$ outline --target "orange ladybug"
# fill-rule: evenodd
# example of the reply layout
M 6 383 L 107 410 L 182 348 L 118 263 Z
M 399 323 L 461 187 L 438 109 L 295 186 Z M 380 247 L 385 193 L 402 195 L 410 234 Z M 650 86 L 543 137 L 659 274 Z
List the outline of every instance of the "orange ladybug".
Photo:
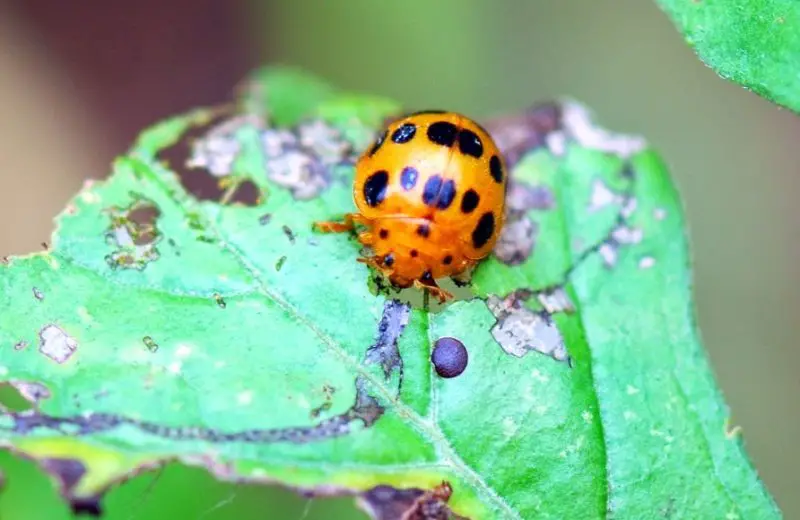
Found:
M 343 222 L 318 222 L 315 227 L 322 232 L 342 232 L 354 229 L 356 223 L 366 228 L 358 234 L 358 240 L 372 250 L 372 256 L 357 259 L 381 271 L 398 288 L 414 286 L 431 292 L 442 302 L 453 296 L 436 285 L 435 279 L 463 274 L 491 252 L 504 225 L 507 178 L 504 160 L 492 137 L 476 122 L 459 113 L 440 111 L 426 111 L 410 114 L 391 123 L 357 161 L 352 195 L 358 212 L 346 214 Z

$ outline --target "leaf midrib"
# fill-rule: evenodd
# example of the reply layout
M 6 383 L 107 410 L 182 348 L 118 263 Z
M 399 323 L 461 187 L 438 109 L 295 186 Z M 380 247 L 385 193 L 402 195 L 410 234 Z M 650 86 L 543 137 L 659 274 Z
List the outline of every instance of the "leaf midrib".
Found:
M 386 387 L 385 383 L 363 368 L 360 362 L 349 355 L 335 340 L 320 329 L 309 319 L 268 287 L 259 269 L 248 262 L 247 257 L 234 247 L 235 243 L 222 234 L 207 213 L 202 205 L 196 204 L 196 212 L 202 216 L 206 229 L 212 232 L 220 242 L 222 250 L 228 252 L 254 279 L 264 295 L 305 326 L 319 338 L 326 347 L 353 369 L 357 373 L 366 379 L 383 394 L 385 399 L 393 404 L 398 415 L 404 418 L 439 449 L 442 459 L 466 481 L 470 482 L 499 509 L 505 512 L 508 518 L 523 520 L 521 514 L 515 510 L 490 486 L 482 479 L 481 475 L 470 467 L 458 456 L 437 425 L 421 416 L 394 396 L 392 391 Z M 188 209 L 184 202 L 170 193 L 183 193 L 191 203 L 182 185 L 173 183 L 173 190 L 163 189 L 168 187 L 167 182 L 156 172 L 160 170 L 174 179 L 174 172 L 153 163 L 150 157 L 142 153 L 143 157 L 138 157 L 146 167 L 140 173 L 162 188 L 163 194 L 174 202 L 178 209 L 187 215 Z

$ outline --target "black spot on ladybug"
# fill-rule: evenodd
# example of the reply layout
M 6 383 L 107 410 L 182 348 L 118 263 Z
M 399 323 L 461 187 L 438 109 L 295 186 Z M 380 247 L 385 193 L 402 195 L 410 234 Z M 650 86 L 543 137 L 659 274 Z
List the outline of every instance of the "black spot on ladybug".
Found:
M 429 237 L 430 233 L 430 226 L 427 224 L 420 224 L 417 228 L 416 233 L 420 236 L 425 238 Z
M 456 182 L 450 179 L 445 181 L 438 175 L 432 175 L 426 182 L 423 190 L 422 199 L 423 203 L 428 206 L 434 206 L 441 210 L 447 209 L 452 203 L 456 194 Z
M 419 174 L 417 169 L 409 166 L 404 168 L 401 173 L 400 180 L 401 186 L 405 191 L 409 191 L 415 187 Z
M 444 210 L 448 208 L 452 203 L 455 197 L 456 193 L 456 188 L 454 180 L 448 180 L 443 183 L 439 193 L 439 197 L 436 205 L 438 209 Z
M 428 178 L 424 187 L 422 197 L 423 204 L 430 206 L 433 202 L 437 200 L 442 184 L 442 178 L 438 175 L 433 175 Z
M 468 191 L 464 193 L 461 203 L 461 211 L 466 214 L 470 213 L 476 209 L 480 201 L 480 197 L 476 191 L 470 188 Z
M 411 249 L 409 253 L 412 258 L 414 258 L 418 256 L 418 251 L 415 249 Z
M 401 144 L 406 143 L 410 141 L 414 136 L 416 132 L 416 126 L 411 123 L 405 123 L 394 131 L 391 138 L 394 143 Z
M 383 264 L 387 267 L 391 267 L 393 265 L 394 261 L 394 257 L 392 253 L 386 254 L 383 260 Z
M 458 137 L 459 145 L 459 149 L 463 154 L 472 156 L 479 159 L 483 153 L 483 146 L 481 140 L 478 135 L 468 129 L 462 129 L 459 133 Z
M 503 183 L 503 171 L 501 161 L 497 155 L 493 155 L 490 160 L 490 173 L 494 180 L 498 183 Z
M 452 263 L 453 259 L 454 258 L 450 255 L 446 255 L 443 259 L 442 261 L 444 265 L 449 265 Z
M 388 130 L 384 130 L 382 134 L 378 138 L 375 142 L 372 147 L 369 151 L 368 154 L 370 157 L 374 155 L 383 144 L 388 134 Z
M 487 243 L 494 233 L 495 225 L 495 219 L 492 212 L 486 212 L 481 217 L 472 233 L 472 243 L 475 249 L 480 249 Z
M 363 187 L 363 194 L 367 204 L 371 207 L 376 207 L 385 199 L 389 177 L 388 172 L 384 170 L 379 170 L 368 177 Z
M 379 236 L 381 239 L 385 239 L 388 238 L 389 234 L 389 231 L 386 229 L 381 229 L 379 232 Z
M 428 127 L 427 134 L 430 141 L 436 144 L 444 146 L 451 147 L 454 143 L 459 129 L 452 123 L 445 121 L 439 121 L 432 124 Z
M 438 375 L 444 378 L 450 378 L 455 377 L 463 373 L 467 366 L 468 362 L 468 353 L 463 343 L 455 338 L 449 337 L 442 337 L 435 342 L 431 356 L 431 360 Z

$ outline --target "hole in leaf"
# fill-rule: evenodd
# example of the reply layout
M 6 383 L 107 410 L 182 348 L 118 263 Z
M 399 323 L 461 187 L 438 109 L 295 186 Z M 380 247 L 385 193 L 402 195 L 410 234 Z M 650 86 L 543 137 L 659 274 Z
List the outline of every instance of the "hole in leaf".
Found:
M 247 206 L 255 206 L 262 201 L 261 189 L 251 180 L 233 176 L 233 160 L 239 153 L 235 135 L 237 125 L 246 124 L 246 120 L 231 118 L 232 114 L 229 110 L 219 110 L 214 116 L 190 126 L 178 141 L 158 153 L 158 158 L 165 163 L 178 177 L 184 189 L 198 200 L 208 200 L 226 204 L 241 204 Z M 213 156 L 205 157 L 213 151 Z M 209 163 L 209 157 L 215 159 Z

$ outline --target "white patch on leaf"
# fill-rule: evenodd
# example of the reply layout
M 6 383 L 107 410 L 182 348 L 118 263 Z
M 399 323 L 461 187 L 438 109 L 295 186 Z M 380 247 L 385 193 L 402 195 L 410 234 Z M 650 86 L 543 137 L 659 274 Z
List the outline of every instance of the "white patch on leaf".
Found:
M 541 292 L 537 294 L 537 298 L 546 311 L 551 314 L 562 312 L 574 312 L 575 308 L 569 297 L 563 287 L 559 287 L 547 293 Z
M 592 184 L 592 191 L 590 196 L 590 200 L 588 208 L 588 213 L 594 213 L 610 205 L 617 204 L 621 204 L 624 200 L 624 196 L 613 191 L 600 179 L 595 179 Z
M 74 354 L 77 349 L 78 345 L 77 341 L 56 325 L 51 324 L 41 329 L 39 333 L 40 341 L 39 352 L 60 364 L 64 363 Z

